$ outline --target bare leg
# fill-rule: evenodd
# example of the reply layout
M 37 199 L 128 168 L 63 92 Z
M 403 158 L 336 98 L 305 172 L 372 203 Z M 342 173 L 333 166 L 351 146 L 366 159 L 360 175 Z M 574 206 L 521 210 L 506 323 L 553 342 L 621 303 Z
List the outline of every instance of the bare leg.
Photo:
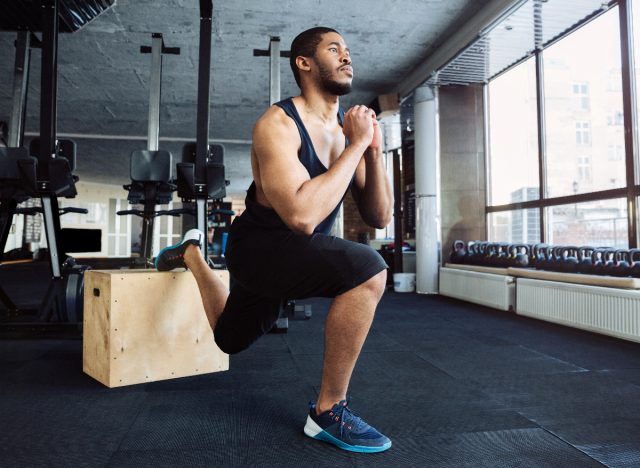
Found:
M 325 325 L 325 344 L 322 383 L 316 407 L 318 414 L 328 410 L 336 403 L 345 399 L 350 379 L 356 362 L 371 325 L 377 305 L 384 291 L 386 283 L 386 270 L 384 270 L 359 286 L 336 297 L 331 305 Z
M 184 255 L 184 259 L 186 267 L 193 273 L 199 289 L 206 314 L 212 329 L 215 329 L 216 322 L 222 313 L 226 303 L 229 294 L 229 290 L 219 277 L 210 269 L 201 253 L 200 249 L 195 245 L 189 245 L 186 249 Z

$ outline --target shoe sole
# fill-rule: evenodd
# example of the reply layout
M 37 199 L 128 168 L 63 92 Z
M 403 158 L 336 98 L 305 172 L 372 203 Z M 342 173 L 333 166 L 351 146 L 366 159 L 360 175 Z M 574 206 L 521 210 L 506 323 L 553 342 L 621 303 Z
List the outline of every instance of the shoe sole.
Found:
M 159 252 L 154 261 L 154 267 L 159 271 L 170 271 L 176 268 L 186 268 L 186 266 L 177 266 L 170 269 L 165 269 L 161 270 L 158 265 L 159 260 L 163 254 L 171 250 L 175 250 L 178 251 L 182 246 L 182 255 L 188 245 L 193 245 L 200 246 L 202 239 L 186 239 L 188 240 L 183 240 L 179 243 L 171 246 L 166 247 Z
M 313 439 L 329 443 L 343 450 L 362 453 L 376 453 L 388 450 L 392 445 L 391 441 L 383 445 L 375 447 L 369 446 L 350 445 L 338 439 L 322 429 L 317 424 L 309 415 L 304 428 L 304 434 Z

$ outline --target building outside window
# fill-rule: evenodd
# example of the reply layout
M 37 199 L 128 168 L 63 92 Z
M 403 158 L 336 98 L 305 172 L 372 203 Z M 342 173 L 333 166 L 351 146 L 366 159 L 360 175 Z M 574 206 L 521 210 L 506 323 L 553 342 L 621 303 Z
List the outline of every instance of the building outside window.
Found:
M 572 87 L 572 91 L 574 96 L 574 99 L 577 105 L 576 106 L 578 110 L 587 111 L 590 109 L 589 84 L 585 82 L 580 83 L 574 83 Z

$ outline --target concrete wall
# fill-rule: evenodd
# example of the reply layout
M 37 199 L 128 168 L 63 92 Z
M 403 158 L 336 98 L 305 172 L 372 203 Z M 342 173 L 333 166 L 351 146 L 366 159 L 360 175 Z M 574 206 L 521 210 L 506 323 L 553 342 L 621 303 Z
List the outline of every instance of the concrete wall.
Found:
M 443 263 L 448 260 L 452 242 L 458 238 L 465 241 L 486 239 L 486 219 L 484 213 L 486 200 L 485 177 L 484 123 L 483 110 L 483 86 L 446 86 L 439 89 L 441 199 L 442 238 L 442 255 Z

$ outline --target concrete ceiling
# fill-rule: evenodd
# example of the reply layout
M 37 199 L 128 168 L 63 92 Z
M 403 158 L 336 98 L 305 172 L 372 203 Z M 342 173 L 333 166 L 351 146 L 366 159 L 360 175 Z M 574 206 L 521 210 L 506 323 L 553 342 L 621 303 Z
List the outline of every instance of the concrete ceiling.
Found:
M 239 0 L 214 2 L 210 138 L 225 141 L 227 174 L 232 183 L 228 194 L 242 195 L 250 183 L 249 142 L 254 122 L 268 106 L 269 57 L 253 57 L 253 49 L 267 49 L 270 35 L 281 36 L 283 50 L 288 50 L 290 42 L 299 31 L 318 25 L 330 26 L 340 31 L 351 49 L 355 72 L 353 92 L 342 100 L 343 108 L 358 103 L 369 103 L 377 95 L 394 91 L 401 80 L 421 63 L 465 22 L 488 4 L 491 0 L 353 0 L 283 0 L 276 2 Z M 182 140 L 195 138 L 199 21 L 198 1 L 184 0 L 118 0 L 115 6 L 77 33 L 61 35 L 59 41 L 58 132 L 84 135 L 75 137 L 78 147 L 77 175 L 84 181 L 121 184 L 129 179 L 128 160 L 132 150 L 144 147 L 147 132 L 150 56 L 139 53 L 140 45 L 151 45 L 151 33 L 162 32 L 166 47 L 180 47 L 181 55 L 165 55 L 163 64 L 160 136 L 175 141 L 161 141 L 160 147 L 172 151 L 176 159 L 180 157 Z M 15 32 L 0 32 L 0 122 L 9 120 L 13 77 Z M 40 51 L 33 50 L 26 130 L 28 135 L 38 132 Z M 298 93 L 286 59 L 282 59 L 282 97 Z M 127 136 L 132 139 L 89 138 L 85 135 Z

